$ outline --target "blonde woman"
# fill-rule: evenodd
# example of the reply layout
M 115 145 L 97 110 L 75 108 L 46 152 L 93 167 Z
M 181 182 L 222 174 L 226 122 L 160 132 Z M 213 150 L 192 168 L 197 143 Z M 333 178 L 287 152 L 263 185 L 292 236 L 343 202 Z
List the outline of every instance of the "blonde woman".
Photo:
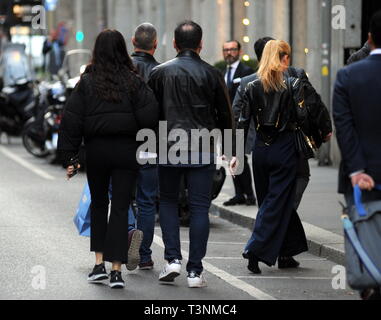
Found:
M 278 259 L 278 268 L 295 268 L 300 265 L 292 257 L 308 250 L 306 239 L 303 227 L 294 206 L 298 156 L 295 143 L 296 115 L 292 97 L 297 94 L 301 94 L 302 83 L 299 79 L 291 78 L 287 81 L 284 72 L 288 69 L 290 62 L 291 48 L 287 42 L 279 40 L 272 40 L 266 44 L 257 74 L 258 78 L 247 86 L 244 96 L 244 104 L 239 125 L 247 132 L 251 119 L 254 119 L 257 133 L 256 143 L 254 151 L 254 175 L 259 207 L 260 207 L 253 233 L 246 246 L 243 257 L 249 260 L 248 270 L 257 274 L 262 273 L 257 262 L 262 262 L 270 266 L 274 266 Z

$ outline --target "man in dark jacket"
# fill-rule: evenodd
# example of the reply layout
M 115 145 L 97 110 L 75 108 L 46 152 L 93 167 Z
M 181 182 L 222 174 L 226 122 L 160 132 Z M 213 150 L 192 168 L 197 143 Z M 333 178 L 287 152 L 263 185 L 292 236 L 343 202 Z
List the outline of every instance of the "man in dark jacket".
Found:
M 202 30 L 199 25 L 191 21 L 186 21 L 179 24 L 175 31 L 174 47 L 178 53 L 176 58 L 157 67 L 152 71 L 149 84 L 154 91 L 160 106 L 161 118 L 166 124 L 167 128 L 158 139 L 166 142 L 169 133 L 175 133 L 174 129 L 179 129 L 187 135 L 189 142 L 192 138 L 191 130 L 204 130 L 210 132 L 214 129 L 233 129 L 234 125 L 231 107 L 226 86 L 220 72 L 202 60 L 199 55 L 202 49 Z M 210 197 L 215 167 L 215 163 L 210 164 L 210 160 L 214 160 L 213 152 L 199 152 L 199 146 L 195 149 L 189 149 L 189 143 L 183 144 L 175 139 L 170 139 L 165 145 L 169 151 L 164 153 L 171 159 L 173 146 L 184 149 L 188 157 L 195 155 L 203 160 L 198 164 L 192 164 L 188 161 L 180 164 L 159 160 L 160 205 L 160 221 L 165 249 L 165 258 L 168 262 L 163 269 L 159 277 L 159 281 L 173 282 L 176 277 L 180 275 L 182 258 L 180 245 L 178 207 L 180 178 L 183 174 L 187 183 L 190 212 L 190 243 L 188 264 L 186 268 L 188 273 L 188 286 L 200 288 L 206 286 L 206 281 L 202 274 L 203 269 L 202 260 L 206 253 L 209 230 L 209 210 L 211 202 Z
M 129 233 L 129 257 L 127 266 L 128 270 L 134 270 L 139 263 L 139 270 L 149 270 L 153 269 L 152 253 L 151 246 L 153 241 L 155 222 L 156 204 L 158 193 L 158 176 L 157 165 L 145 164 L 139 171 L 136 188 L 136 203 L 138 208 L 137 223 L 137 230 L 133 228 Z M 131 56 L 134 64 L 143 80 L 148 83 L 149 76 L 153 68 L 160 64 L 155 60 L 154 55 L 157 48 L 157 32 L 154 26 L 149 23 L 143 23 L 136 28 L 132 42 L 134 48 L 134 52 Z M 130 207 L 129 218 L 129 225 L 135 227 L 135 221 L 132 209 Z M 143 237 L 138 233 L 143 232 Z
M 381 191 L 373 190 L 376 184 L 381 184 L 381 150 L 380 146 L 381 132 L 380 120 L 381 116 L 380 99 L 381 85 L 380 77 L 381 71 L 381 11 L 374 15 L 371 22 L 371 30 L 369 36 L 369 43 L 371 50 L 369 57 L 342 69 L 338 72 L 333 99 L 333 115 L 337 132 L 337 138 L 343 159 L 339 174 L 339 192 L 344 194 L 349 208 L 354 204 L 353 193 L 353 187 L 358 184 L 360 188 L 371 191 L 364 194 L 363 201 L 381 200 Z M 362 299 L 381 299 L 380 287 L 365 290 L 361 293 Z
M 235 40 L 224 42 L 223 49 L 223 55 L 224 59 L 227 64 L 227 68 L 224 77 L 226 83 L 229 90 L 230 101 L 233 103 L 237 90 L 240 85 L 241 79 L 254 73 L 254 70 L 244 64 L 240 60 L 242 53 L 241 45 L 239 41 Z M 244 204 L 251 206 L 256 205 L 256 200 L 253 189 L 251 171 L 248 162 L 248 158 L 246 154 L 251 154 L 251 149 L 247 152 L 245 152 L 242 174 L 236 176 L 233 180 L 235 192 L 235 196 L 231 199 L 224 203 L 224 206 L 232 206 Z

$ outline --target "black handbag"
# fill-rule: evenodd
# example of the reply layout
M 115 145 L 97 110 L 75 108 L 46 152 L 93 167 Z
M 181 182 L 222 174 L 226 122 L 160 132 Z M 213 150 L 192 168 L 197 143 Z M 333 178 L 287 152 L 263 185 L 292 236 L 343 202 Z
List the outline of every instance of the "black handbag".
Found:
M 303 131 L 303 124 L 308 118 L 308 111 L 305 107 L 303 97 L 301 97 L 298 99 L 294 96 L 292 88 L 293 84 L 292 82 L 292 78 L 287 78 L 287 86 L 289 93 L 291 101 L 292 107 L 295 111 L 297 122 L 295 133 L 295 143 L 298 153 L 306 159 L 311 159 L 315 157 L 314 151 L 314 147 L 311 141 Z M 298 78 L 294 81 L 300 81 Z M 301 96 L 304 92 L 300 92 Z M 296 102 L 300 100 L 300 103 Z

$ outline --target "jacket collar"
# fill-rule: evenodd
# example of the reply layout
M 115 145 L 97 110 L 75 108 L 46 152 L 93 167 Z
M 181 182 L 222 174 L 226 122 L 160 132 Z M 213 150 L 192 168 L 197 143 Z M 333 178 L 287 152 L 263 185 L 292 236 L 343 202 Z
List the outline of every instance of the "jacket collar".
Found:
M 184 50 L 178 53 L 177 57 L 190 57 L 196 59 L 201 59 L 199 55 L 195 52 L 193 50 L 189 50 L 187 49 L 185 50 Z
M 140 57 L 149 59 L 155 61 L 155 59 L 152 55 L 145 52 L 137 51 L 139 52 L 135 52 L 130 55 L 133 57 Z

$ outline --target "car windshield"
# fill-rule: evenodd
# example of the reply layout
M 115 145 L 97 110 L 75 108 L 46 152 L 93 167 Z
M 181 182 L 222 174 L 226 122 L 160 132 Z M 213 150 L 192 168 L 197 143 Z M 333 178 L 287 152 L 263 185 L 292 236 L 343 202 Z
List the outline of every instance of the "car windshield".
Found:
M 75 78 L 80 76 L 84 65 L 85 66 L 90 63 L 91 57 L 91 50 L 79 49 L 77 50 L 72 50 L 67 53 L 64 60 L 62 68 L 67 75 L 69 79 Z

